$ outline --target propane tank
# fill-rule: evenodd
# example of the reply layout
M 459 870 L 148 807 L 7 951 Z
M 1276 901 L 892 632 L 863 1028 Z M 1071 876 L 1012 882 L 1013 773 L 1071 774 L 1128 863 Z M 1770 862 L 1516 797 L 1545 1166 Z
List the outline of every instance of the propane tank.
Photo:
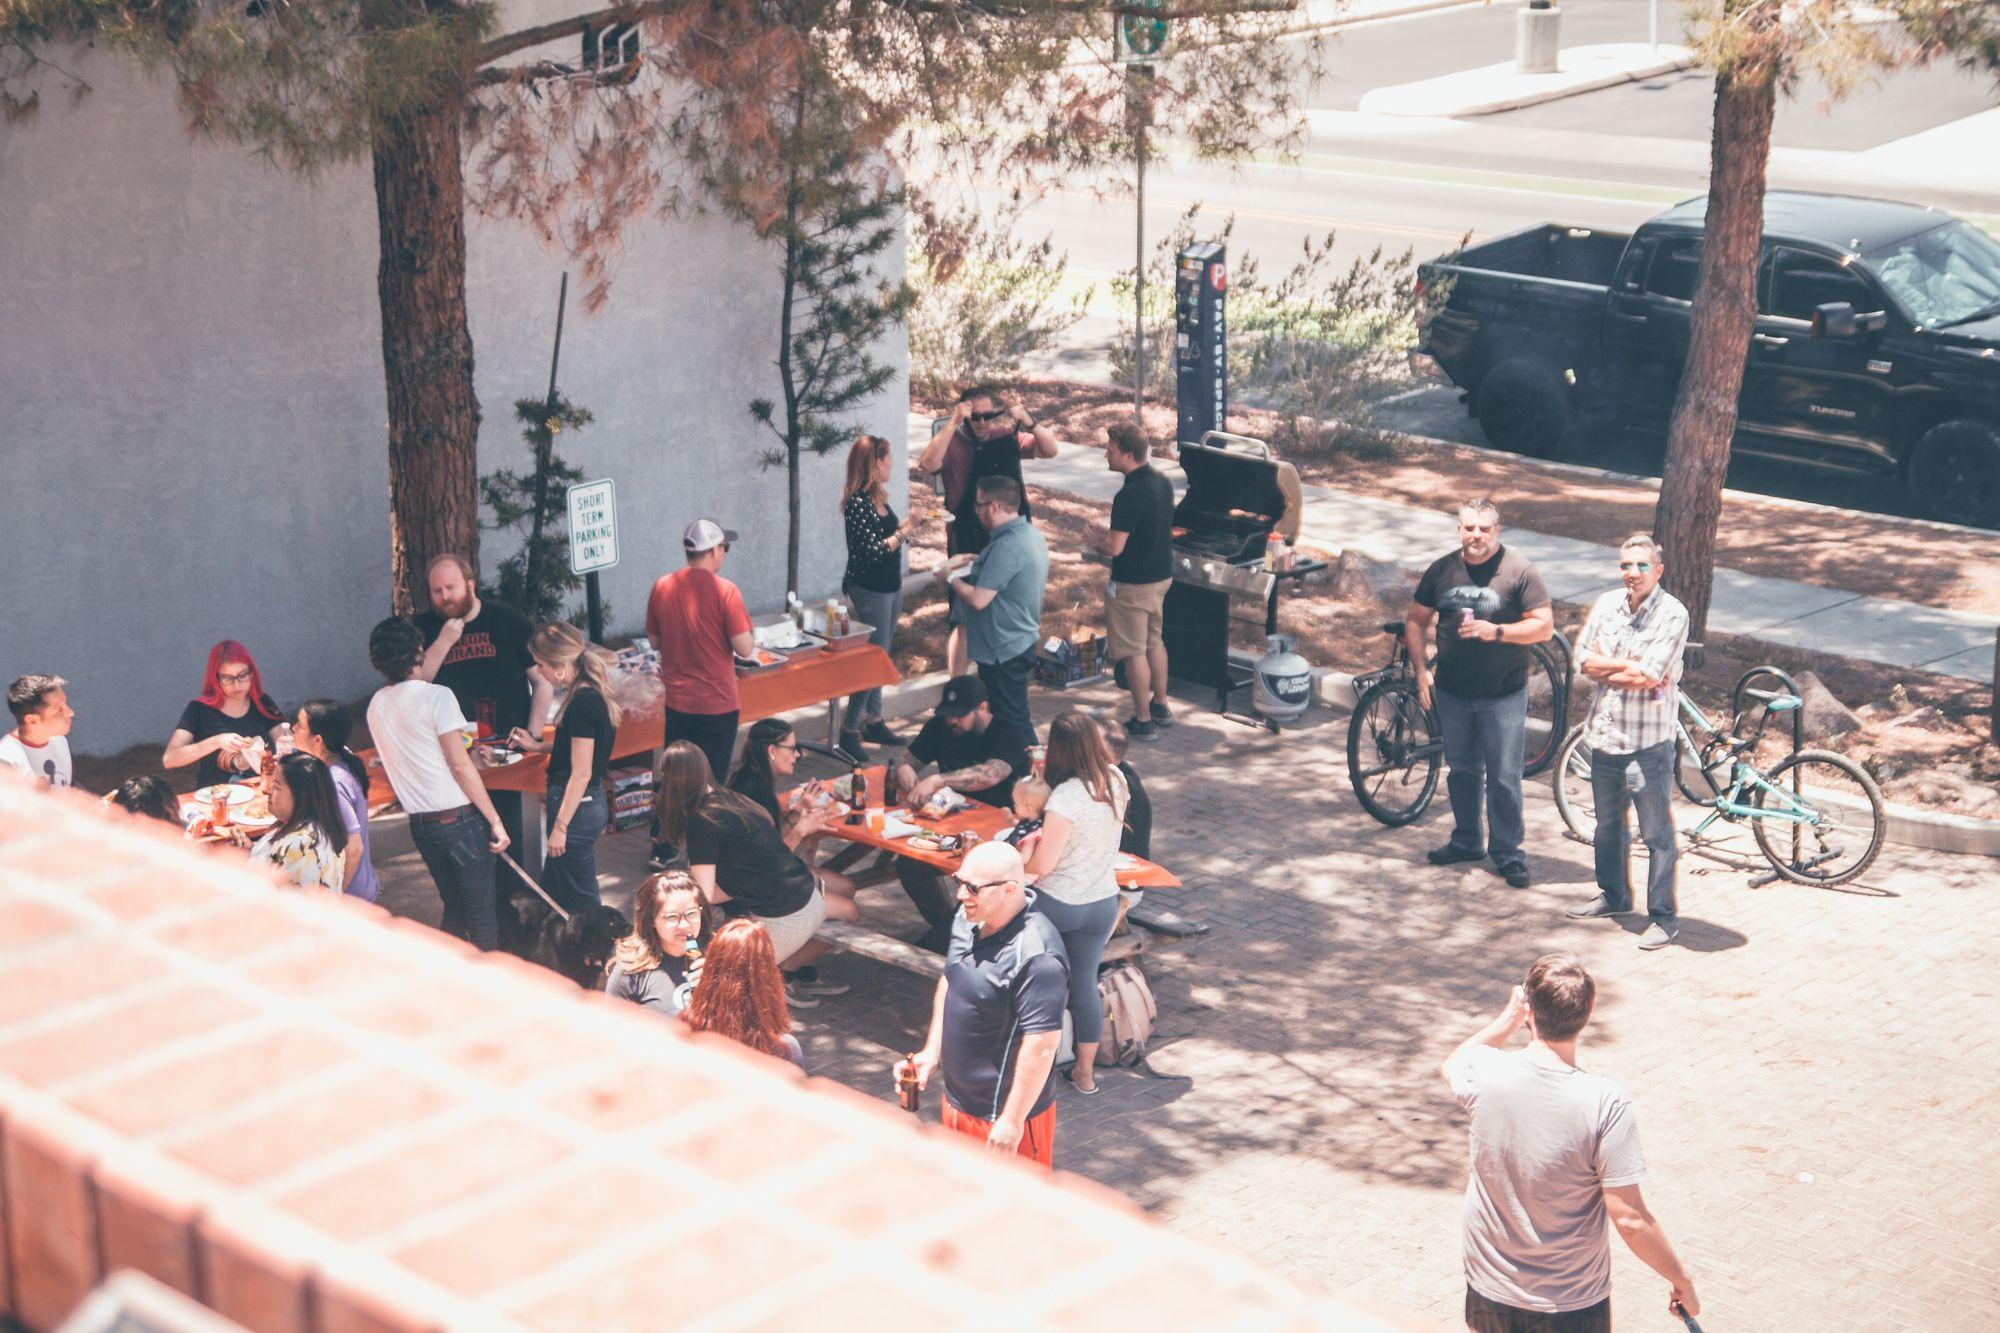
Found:
M 1295 651 L 1296 642 L 1293 636 L 1273 633 L 1266 638 L 1266 653 L 1255 664 L 1253 692 L 1254 708 L 1265 718 L 1274 721 L 1292 721 L 1301 717 L 1310 704 L 1312 696 L 1312 677 L 1310 664 Z

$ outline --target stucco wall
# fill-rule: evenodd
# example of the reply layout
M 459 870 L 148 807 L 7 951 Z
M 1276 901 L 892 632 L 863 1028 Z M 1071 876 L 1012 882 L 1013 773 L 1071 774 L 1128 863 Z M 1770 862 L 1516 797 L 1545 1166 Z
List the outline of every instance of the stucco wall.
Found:
M 365 658 L 365 631 L 388 607 L 388 525 L 374 208 L 365 167 L 340 169 L 312 185 L 277 173 L 236 147 L 189 142 L 168 83 L 142 80 L 112 58 L 78 56 L 93 92 L 78 105 L 50 97 L 37 120 L 0 130 L 0 528 L 0 680 L 36 670 L 68 676 L 79 717 L 72 744 L 90 754 L 165 737 L 216 638 L 245 640 L 281 702 L 360 695 L 374 683 Z M 614 629 L 636 629 L 652 579 L 680 562 L 679 531 L 705 512 L 744 534 L 729 566 L 755 610 L 784 597 L 784 473 L 756 467 L 761 431 L 745 410 L 753 396 L 775 395 L 776 281 L 768 251 L 749 234 L 712 219 L 658 224 L 630 238 L 606 312 L 587 317 L 573 300 L 565 332 L 560 387 L 598 421 L 559 447 L 590 476 L 618 480 L 622 563 L 603 577 Z M 512 224 L 469 219 L 471 325 L 482 409 L 481 470 L 524 463 L 512 400 L 545 392 L 561 259 Z M 802 592 L 823 595 L 837 585 L 845 555 L 835 507 L 840 460 L 807 464 Z M 859 424 L 904 446 L 904 394 L 900 378 Z M 505 549 L 489 536 L 482 555 L 489 571 Z M 900 336 L 884 351 L 900 368 L 906 357 Z

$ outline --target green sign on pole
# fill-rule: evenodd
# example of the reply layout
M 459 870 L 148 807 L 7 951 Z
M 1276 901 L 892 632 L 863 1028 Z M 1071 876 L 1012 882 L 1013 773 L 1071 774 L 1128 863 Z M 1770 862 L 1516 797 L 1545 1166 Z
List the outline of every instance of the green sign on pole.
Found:
M 1116 16 L 1115 33 L 1117 59 L 1121 62 L 1143 62 L 1157 57 L 1164 48 L 1169 25 L 1165 19 L 1140 14 L 1122 13 Z M 1149 10 L 1157 10 L 1163 7 L 1163 0 L 1135 0 L 1138 4 Z

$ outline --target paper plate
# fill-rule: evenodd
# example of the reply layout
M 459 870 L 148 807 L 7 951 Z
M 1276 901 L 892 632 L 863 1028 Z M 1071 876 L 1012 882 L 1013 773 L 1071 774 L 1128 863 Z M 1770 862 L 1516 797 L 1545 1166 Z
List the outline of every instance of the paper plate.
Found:
M 212 806 L 218 791 L 223 792 L 228 805 L 232 808 L 248 804 L 256 794 L 253 788 L 245 784 L 230 783 L 201 787 L 193 793 L 194 800 L 202 806 Z

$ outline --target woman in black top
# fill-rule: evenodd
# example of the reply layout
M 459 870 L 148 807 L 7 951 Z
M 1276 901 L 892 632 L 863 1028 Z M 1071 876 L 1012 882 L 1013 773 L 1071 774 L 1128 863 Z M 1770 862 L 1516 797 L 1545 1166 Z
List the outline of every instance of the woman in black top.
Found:
M 891 445 L 882 437 L 862 434 L 850 450 L 841 501 L 848 553 L 843 587 L 858 620 L 872 627 L 871 642 L 890 652 L 900 609 L 904 546 L 916 517 L 899 521 L 888 501 L 886 489 L 892 466 Z M 885 726 L 881 713 L 880 687 L 848 697 L 841 727 L 841 748 L 860 756 L 863 742 L 899 746 L 901 740 Z
M 814 780 L 779 797 L 779 783 L 788 783 L 795 774 L 801 748 L 791 725 L 779 718 L 768 718 L 751 725 L 739 762 L 727 785 L 730 790 L 744 796 L 763 808 L 788 844 L 809 867 L 815 864 L 819 835 L 831 820 L 826 808 L 834 798 L 821 781 Z M 843 884 L 847 881 L 829 872 L 828 877 Z M 829 892 L 840 891 L 829 885 Z
M 201 694 L 185 707 L 162 755 L 163 767 L 171 769 L 194 765 L 199 787 L 254 777 L 260 767 L 254 750 L 257 741 L 267 739 L 275 748 L 285 718 L 262 686 L 260 673 L 246 647 L 227 639 L 214 645 L 209 656 Z
M 520 728 L 513 729 L 509 739 L 523 749 L 550 753 L 545 790 L 545 806 L 549 823 L 541 885 L 559 905 L 571 912 L 601 904 L 594 848 L 610 822 L 606 775 L 621 710 L 608 694 L 610 654 L 590 643 L 570 624 L 556 621 L 537 630 L 528 641 L 536 672 L 551 684 L 568 689 L 551 741 Z

